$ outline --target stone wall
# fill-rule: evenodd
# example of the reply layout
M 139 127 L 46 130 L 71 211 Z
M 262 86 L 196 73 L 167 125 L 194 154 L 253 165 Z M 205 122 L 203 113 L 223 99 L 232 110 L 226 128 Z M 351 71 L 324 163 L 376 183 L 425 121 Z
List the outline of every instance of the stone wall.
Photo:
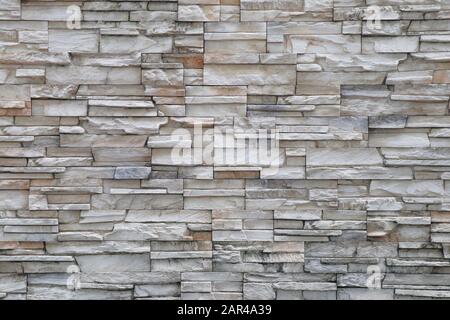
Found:
M 450 90 L 450 0 L 148 0 L 70 1 L 0 0 L 0 298 L 11 299 L 398 299 L 450 298 L 450 117 L 448 113 Z M 279 166 L 270 161 L 248 160 L 258 152 L 254 150 L 230 163 L 220 160 L 219 151 L 246 135 L 259 135 L 264 131 L 277 143 Z M 174 147 L 193 152 L 174 156 Z M 251 137 L 240 148 L 246 150 Z

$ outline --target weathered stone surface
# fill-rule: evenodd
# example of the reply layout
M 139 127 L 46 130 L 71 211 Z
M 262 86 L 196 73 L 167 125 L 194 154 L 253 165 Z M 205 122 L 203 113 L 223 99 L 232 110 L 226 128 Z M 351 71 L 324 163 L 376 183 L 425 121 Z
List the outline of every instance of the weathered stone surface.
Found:
M 367 37 L 363 38 L 363 43 L 362 45 L 364 53 L 369 53 L 373 52 L 382 53 L 400 53 L 417 52 L 419 49 L 419 37 L 405 37 Z
M 272 284 L 250 283 L 245 283 L 244 286 L 243 290 L 244 294 L 244 299 L 253 300 L 274 300 L 276 297 L 276 293 L 272 285 Z
M 150 195 L 146 196 L 142 195 L 113 195 L 104 194 L 100 195 L 94 195 L 92 201 L 92 209 L 135 209 L 139 210 L 144 209 L 181 209 L 183 200 L 182 196 L 174 195 Z
M 134 296 L 139 298 L 144 297 L 176 297 L 180 295 L 180 288 L 178 284 L 148 284 L 144 285 L 139 285 L 135 287 Z
M 116 224 L 113 231 L 105 236 L 105 239 L 116 240 L 134 240 L 138 241 L 147 240 L 178 240 L 189 239 L 186 224 L 173 224 L 173 225 L 161 223 L 140 224 L 138 223 L 124 223 L 122 224 Z
M 100 52 L 105 53 L 123 54 L 128 53 L 138 52 L 145 53 L 166 53 L 172 51 L 172 39 L 169 37 L 148 37 L 140 35 L 138 36 L 130 36 L 126 37 L 122 36 L 109 36 L 101 36 L 100 45 Z
M 32 115 L 41 116 L 87 116 L 87 105 L 86 101 L 57 100 L 34 100 L 32 106 Z
M 402 133 L 400 134 L 376 134 L 372 135 L 369 139 L 369 145 L 372 147 L 419 147 L 417 148 L 424 147 L 429 147 L 430 143 L 427 134 L 421 133 L 410 133 L 406 134 Z
M 375 167 L 356 166 L 358 167 L 307 167 L 306 172 L 308 179 L 359 179 L 357 180 L 366 179 L 384 179 L 407 180 L 412 179 L 413 173 L 410 168 L 397 168 Z
M 83 126 L 88 133 L 92 133 L 99 134 L 103 133 L 108 134 L 153 134 L 158 132 L 160 126 L 167 123 L 167 118 L 119 118 L 97 117 L 89 117 L 84 119 L 83 120 Z
M 229 65 L 225 66 L 219 65 L 205 65 L 204 80 L 205 84 L 210 85 L 279 85 L 292 84 L 295 80 L 295 70 L 288 66 L 282 65 Z
M 363 55 L 330 54 L 319 55 L 319 57 L 324 59 L 324 63 L 319 64 L 324 68 L 324 71 L 396 71 L 400 62 L 406 60 L 407 56 L 403 54 L 391 54 L 393 55 L 385 54 Z
M 0 193 L 0 209 L 3 210 L 15 210 L 28 209 L 28 192 L 26 191 L 18 191 L 14 190 L 14 191 L 1 190 Z
M 178 19 L 181 21 L 219 21 L 220 9 L 222 7 L 215 5 L 179 5 L 178 8 Z
M 371 182 L 370 191 L 371 195 L 380 196 L 392 195 L 396 196 L 431 197 L 436 197 L 443 196 L 444 192 L 444 186 L 442 181 L 429 181 L 423 180 L 410 182 L 408 181 L 383 181 L 377 180 Z
M 87 256 L 81 255 L 76 258 L 82 272 L 90 273 L 91 272 L 135 272 L 150 271 L 150 258 L 149 254 L 120 254 L 116 255 L 91 255 Z
M 94 53 L 98 52 L 98 43 L 99 37 L 97 31 L 81 30 L 50 30 L 49 35 L 49 51 L 52 52 L 65 53 L 63 52 L 86 53 Z
M 142 76 L 142 80 L 143 84 L 150 85 L 154 87 L 163 87 L 170 86 L 174 87 L 183 85 L 183 69 L 158 69 L 154 69 L 144 70 Z
M 127 300 L 131 299 L 132 295 L 132 290 L 110 290 L 109 291 L 107 287 L 106 290 L 96 289 L 82 289 L 77 291 L 71 290 L 65 287 L 45 286 L 30 286 L 30 289 L 27 293 L 27 299 L 32 300 L 94 300 L 98 299 L 107 300 Z
M 338 300 L 392 300 L 394 297 L 394 290 L 390 289 L 373 290 L 365 288 L 344 288 L 338 290 Z
M 147 179 L 151 171 L 151 168 L 147 167 L 117 167 L 114 175 L 114 179 L 120 179 L 124 180 L 131 179 L 136 179 L 138 180 L 143 179 Z
M 26 293 L 27 283 L 26 285 L 26 280 L 25 276 L 21 275 L 9 274 L 1 274 L 0 277 L 1 280 L 0 285 L 0 291 L 6 293 Z
M 288 52 L 297 53 L 317 53 L 321 54 L 330 53 L 345 53 L 356 54 L 361 52 L 361 40 L 360 36 L 346 35 L 289 35 L 287 42 L 287 48 Z
M 381 166 L 383 163 L 382 158 L 376 149 L 359 148 L 349 149 L 319 149 L 309 149 L 307 155 L 307 166 L 337 166 L 335 167 L 344 166 L 358 166 L 356 165 L 365 166 Z
M 115 68 L 109 67 L 79 66 L 70 65 L 72 66 L 67 66 L 59 67 L 61 66 L 50 67 L 46 69 L 46 80 L 48 84 L 56 85 L 75 84 L 89 84 L 96 85 L 117 84 L 126 85 L 141 84 L 141 75 L 140 68 L 134 67 Z
M 53 53 L 42 51 L 26 50 L 21 51 L 4 51 L 0 52 L 0 63 L 11 64 L 38 65 L 46 64 L 51 65 L 68 65 L 71 61 L 68 53 Z

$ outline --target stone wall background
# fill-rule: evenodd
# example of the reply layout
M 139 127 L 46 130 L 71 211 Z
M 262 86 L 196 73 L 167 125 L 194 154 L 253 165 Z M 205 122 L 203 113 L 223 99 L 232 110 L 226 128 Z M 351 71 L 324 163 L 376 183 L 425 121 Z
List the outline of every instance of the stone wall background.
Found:
M 448 112 L 450 89 L 450 0 L 258 0 L 66 1 L 0 0 L 0 298 L 14 299 L 356 299 L 450 298 L 450 119 Z M 277 128 L 279 132 L 282 167 L 277 170 L 264 163 L 249 163 L 239 158 L 234 166 L 220 165 L 216 159 L 194 159 L 189 163 L 177 163 L 171 156 L 171 148 L 178 143 L 193 147 L 195 123 L 210 131 L 201 138 L 219 148 L 218 132 Z M 77 7 L 83 13 L 79 29 L 76 22 Z

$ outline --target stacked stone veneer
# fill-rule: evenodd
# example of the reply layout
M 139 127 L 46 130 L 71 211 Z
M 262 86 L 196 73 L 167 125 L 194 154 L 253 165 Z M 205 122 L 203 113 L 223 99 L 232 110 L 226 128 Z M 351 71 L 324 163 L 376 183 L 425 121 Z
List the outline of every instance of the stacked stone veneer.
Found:
M 0 0 L 0 298 L 13 299 L 134 299 L 267 299 L 450 298 L 450 279 L 450 0 L 256 0 L 66 1 Z M 225 130 L 278 129 L 282 166 L 277 170 L 258 163 L 237 162 L 235 166 L 223 166 L 207 158 L 179 164 L 171 156 L 171 147 L 179 143 L 192 148 L 194 123 L 210 130 L 202 139 L 215 142 L 215 133 Z M 82 10 L 80 29 L 67 28 L 78 7 Z M 171 135 L 182 128 L 186 134 Z

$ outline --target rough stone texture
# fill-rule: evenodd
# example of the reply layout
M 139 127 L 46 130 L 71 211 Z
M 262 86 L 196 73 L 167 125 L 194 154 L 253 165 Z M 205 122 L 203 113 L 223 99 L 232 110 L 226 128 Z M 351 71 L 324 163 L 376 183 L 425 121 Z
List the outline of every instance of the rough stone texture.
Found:
M 0 299 L 449 299 L 450 294 L 450 0 L 134 0 L 88 1 L 46 0 L 0 0 Z M 248 155 L 238 154 L 231 165 L 218 152 L 229 144 L 219 133 L 225 132 L 232 141 L 260 129 L 277 131 L 280 167 L 272 167 L 269 160 L 254 159 L 259 151 L 251 148 Z M 80 7 L 81 24 L 73 23 L 73 5 Z M 176 158 L 172 152 L 176 145 L 190 151 Z M 195 130 L 201 123 L 203 136 Z

